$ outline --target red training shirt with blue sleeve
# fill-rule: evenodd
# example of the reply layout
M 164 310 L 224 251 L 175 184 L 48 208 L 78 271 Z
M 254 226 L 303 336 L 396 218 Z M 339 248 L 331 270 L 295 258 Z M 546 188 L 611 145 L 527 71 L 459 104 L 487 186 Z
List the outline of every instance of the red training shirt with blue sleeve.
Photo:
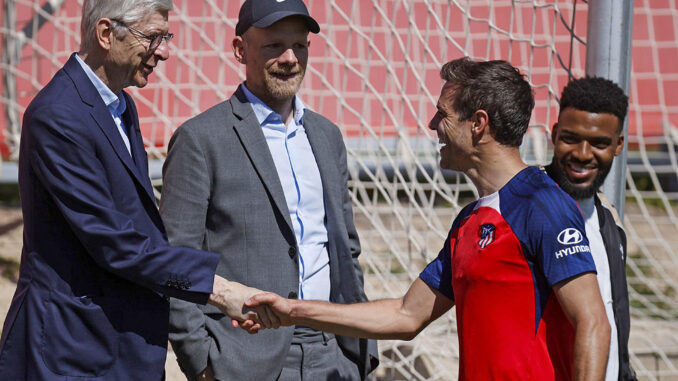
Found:
M 419 276 L 423 281 L 455 302 L 460 350 L 459 380 L 561 380 L 572 379 L 572 333 L 562 334 L 573 329 L 562 311 L 551 289 L 555 284 L 587 272 L 596 272 L 585 231 L 584 221 L 576 203 L 542 171 L 535 167 L 528 167 L 520 172 L 498 191 L 466 206 L 456 218 L 442 250 Z

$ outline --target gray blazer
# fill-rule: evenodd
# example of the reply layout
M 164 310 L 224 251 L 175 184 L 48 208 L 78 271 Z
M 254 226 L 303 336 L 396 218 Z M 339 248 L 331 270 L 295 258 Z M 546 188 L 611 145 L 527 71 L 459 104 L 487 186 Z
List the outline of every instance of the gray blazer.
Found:
M 168 155 L 163 168 L 163 189 L 160 211 L 172 244 L 207 250 L 222 254 L 216 273 L 228 279 L 290 298 L 297 298 L 298 280 L 297 244 L 281 184 L 263 132 L 243 91 L 239 88 L 232 97 L 188 121 L 176 130 L 170 142 Z M 291 343 L 293 327 L 262 331 L 255 336 L 231 327 L 229 318 L 211 305 L 204 306 L 173 299 L 171 305 L 169 337 L 183 371 L 192 378 L 206 367 L 208 358 L 217 378 L 233 380 L 274 380 L 278 375 Z M 358 260 L 360 245 L 355 227 L 347 185 L 348 175 L 345 146 L 339 129 L 321 115 L 307 110 L 304 117 L 304 125 L 317 162 L 323 186 L 330 262 L 331 302 L 352 303 L 366 300 L 363 288 L 363 276 Z M 358 364 L 364 377 L 378 364 L 376 341 L 337 336 L 337 340 L 345 355 Z

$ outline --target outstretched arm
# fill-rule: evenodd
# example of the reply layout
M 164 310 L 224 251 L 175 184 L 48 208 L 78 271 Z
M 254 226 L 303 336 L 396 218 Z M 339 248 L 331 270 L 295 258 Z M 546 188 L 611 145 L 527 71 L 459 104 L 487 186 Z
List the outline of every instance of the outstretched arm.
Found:
M 553 286 L 555 293 L 563 310 L 575 328 L 574 359 L 574 380 L 604 380 L 605 376 L 610 340 L 610 328 L 600 293 L 595 273 L 587 273 Z
M 379 339 L 394 339 L 411 340 L 431 322 L 439 317 L 454 305 L 453 301 L 430 287 L 417 277 L 404 297 L 351 304 L 337 304 L 319 301 L 309 301 L 285 299 L 273 293 L 257 294 L 245 303 L 251 307 L 267 304 L 276 316 L 261 322 L 263 327 L 268 328 L 298 324 L 341 335 Z

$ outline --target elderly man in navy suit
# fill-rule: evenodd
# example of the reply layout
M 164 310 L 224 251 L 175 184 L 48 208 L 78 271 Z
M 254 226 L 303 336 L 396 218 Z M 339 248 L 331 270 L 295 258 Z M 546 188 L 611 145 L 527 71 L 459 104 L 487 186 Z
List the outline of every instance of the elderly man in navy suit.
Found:
M 169 57 L 168 13 L 172 8 L 171 0 L 85 0 L 83 7 L 81 48 L 35 98 L 25 112 L 21 141 L 19 182 L 25 227 L 19 282 L 4 327 L 0 343 L 0 379 L 16 381 L 92 379 L 103 380 L 162 380 L 168 336 L 169 297 L 216 306 L 224 313 L 240 321 L 257 318 L 253 312 L 243 313 L 243 302 L 254 290 L 215 275 L 219 255 L 194 249 L 169 246 L 148 176 L 148 167 L 134 102 L 123 89 L 129 86 L 144 87 L 157 64 Z

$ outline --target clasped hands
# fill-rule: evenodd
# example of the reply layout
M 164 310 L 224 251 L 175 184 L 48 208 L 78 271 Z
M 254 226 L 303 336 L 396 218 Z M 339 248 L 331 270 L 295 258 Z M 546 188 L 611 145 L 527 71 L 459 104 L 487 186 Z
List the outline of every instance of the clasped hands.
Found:
M 215 276 L 213 291 L 209 298 L 209 303 L 215 306 L 232 319 L 232 324 L 234 328 L 240 327 L 251 334 L 257 333 L 261 328 L 278 328 L 282 326 L 288 326 L 293 324 L 289 315 L 291 311 L 291 306 L 288 299 L 283 298 L 276 294 L 249 287 L 236 282 L 229 281 L 219 276 Z

